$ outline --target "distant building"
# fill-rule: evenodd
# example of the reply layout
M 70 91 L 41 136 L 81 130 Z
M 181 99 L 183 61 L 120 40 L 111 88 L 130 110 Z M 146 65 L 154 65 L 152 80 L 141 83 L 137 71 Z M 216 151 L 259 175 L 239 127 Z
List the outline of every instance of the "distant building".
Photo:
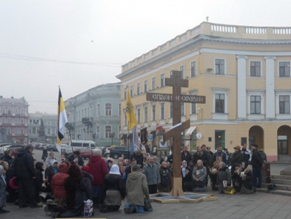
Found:
M 97 86 L 65 101 L 66 111 L 68 116 L 67 133 L 66 138 L 68 141 L 77 139 L 88 140 L 93 140 L 100 146 L 107 146 L 113 144 L 119 144 L 120 113 L 120 83 L 111 83 Z
M 0 95 L 0 142 L 15 143 L 28 143 L 28 104 L 24 97 L 18 99 L 13 97 L 9 98 L 4 98 Z
M 55 114 L 38 113 L 40 112 L 36 113 L 29 113 L 29 121 L 28 125 L 29 133 L 29 143 L 38 142 L 52 144 L 56 143 L 57 123 L 57 115 Z

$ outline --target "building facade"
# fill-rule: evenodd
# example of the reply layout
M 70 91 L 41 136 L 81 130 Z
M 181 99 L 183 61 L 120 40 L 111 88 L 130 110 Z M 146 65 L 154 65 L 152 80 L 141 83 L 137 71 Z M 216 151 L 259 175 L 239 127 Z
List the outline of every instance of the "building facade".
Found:
M 51 114 L 41 113 L 37 112 L 39 113 L 29 113 L 29 121 L 28 125 L 29 135 L 29 141 L 30 143 L 37 142 L 43 143 L 54 144 L 56 143 L 57 133 L 57 115 Z
M 206 96 L 206 104 L 181 104 L 181 121 L 191 119 L 191 125 L 196 127 L 191 144 L 205 144 L 213 150 L 220 145 L 233 151 L 233 147 L 242 143 L 257 143 L 260 149 L 266 153 L 269 161 L 290 159 L 291 151 L 291 120 L 290 107 L 291 85 L 290 71 L 291 53 L 291 27 L 254 27 L 218 24 L 204 22 L 197 26 L 122 66 L 122 73 L 117 76 L 121 81 L 121 107 L 123 114 L 121 118 L 122 133 L 127 133 L 127 124 L 125 116 L 126 103 L 125 98 L 126 89 L 130 89 L 133 103 L 140 128 L 147 127 L 151 130 L 155 130 L 157 126 L 162 126 L 164 130 L 168 130 L 172 125 L 172 108 L 170 102 L 146 102 L 146 92 L 165 93 L 172 93 L 172 87 L 165 87 L 165 78 L 171 77 L 171 70 L 178 70 L 183 73 L 183 77 L 189 81 L 189 88 L 182 88 L 182 94 Z
M 18 99 L 13 97 L 9 98 L 4 98 L 0 95 L 0 135 L 0 142 L 7 143 L 20 143 L 24 144 L 28 143 L 28 104 L 24 97 Z
M 82 93 L 65 101 L 66 112 L 68 116 L 67 133 L 67 140 L 73 140 L 77 139 L 88 140 L 93 140 L 100 146 L 109 146 L 112 144 L 119 144 L 120 115 L 120 83 L 111 83 L 97 86 Z

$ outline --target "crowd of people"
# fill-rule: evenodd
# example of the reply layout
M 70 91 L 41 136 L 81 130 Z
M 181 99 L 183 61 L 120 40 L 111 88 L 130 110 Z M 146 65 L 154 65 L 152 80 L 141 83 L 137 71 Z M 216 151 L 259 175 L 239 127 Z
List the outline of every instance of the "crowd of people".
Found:
M 149 199 L 149 195 L 159 192 L 170 192 L 172 187 L 172 157 L 170 156 L 165 160 L 152 156 L 148 153 L 144 154 L 139 150 L 134 152 L 128 160 L 120 157 L 116 163 L 112 158 L 103 159 L 101 149 L 94 149 L 87 165 L 84 165 L 80 152 L 76 151 L 59 164 L 53 152 L 48 153 L 44 147 L 42 158 L 44 162 L 36 161 L 33 157 L 33 146 L 27 145 L 13 160 L 10 149 L 6 150 L 0 162 L 0 213 L 6 213 L 10 211 L 5 210 L 6 202 L 13 202 L 21 208 L 29 207 L 35 208 L 44 206 L 40 194 L 45 192 L 51 194 L 60 217 L 73 217 L 82 214 L 85 200 L 93 200 L 94 208 L 98 208 L 102 212 L 119 210 L 123 199 L 127 196 L 127 202 L 136 206 L 139 212 L 143 212 L 144 197 Z M 226 187 L 232 185 L 238 193 L 254 193 L 256 188 L 260 187 L 262 182 L 261 169 L 264 162 L 256 144 L 252 144 L 252 151 L 248 150 L 245 145 L 234 147 L 235 152 L 231 156 L 219 146 L 214 154 L 205 144 L 198 147 L 193 157 L 185 146 L 181 154 L 182 162 L 181 167 L 182 185 L 184 191 L 205 191 L 209 177 L 212 190 L 223 193 Z

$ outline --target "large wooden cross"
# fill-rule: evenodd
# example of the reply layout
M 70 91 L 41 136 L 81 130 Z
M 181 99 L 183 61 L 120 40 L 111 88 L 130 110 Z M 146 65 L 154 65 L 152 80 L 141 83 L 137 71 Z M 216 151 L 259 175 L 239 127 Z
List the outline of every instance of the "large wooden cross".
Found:
M 181 87 L 188 87 L 188 80 L 182 78 L 182 72 L 178 71 L 172 71 L 172 78 L 165 78 L 165 86 L 173 86 L 173 94 L 151 93 L 147 93 L 147 101 L 164 101 L 173 103 L 173 127 L 163 135 L 163 141 L 165 142 L 173 137 L 173 145 L 172 149 L 173 157 L 173 187 L 171 193 L 172 196 L 182 196 L 183 194 L 182 186 L 181 167 L 181 149 L 182 141 L 181 132 L 182 132 L 190 127 L 190 120 L 184 121 L 186 122 L 181 123 L 181 102 L 192 103 L 205 103 L 205 96 L 181 95 Z

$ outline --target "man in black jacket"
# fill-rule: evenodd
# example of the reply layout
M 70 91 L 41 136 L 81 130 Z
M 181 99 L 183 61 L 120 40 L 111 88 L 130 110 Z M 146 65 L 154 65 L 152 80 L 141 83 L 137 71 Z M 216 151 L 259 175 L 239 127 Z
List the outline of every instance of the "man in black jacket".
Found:
M 188 165 L 191 159 L 192 161 L 192 157 L 188 150 L 188 147 L 186 146 L 184 146 L 183 151 L 181 154 L 181 161 L 185 160 L 187 163 Z
M 35 177 L 34 160 L 32 156 L 32 153 L 34 149 L 32 145 L 29 145 L 20 151 L 16 158 L 15 163 L 15 171 L 19 184 L 19 206 L 20 208 L 27 207 L 25 203 L 25 197 L 27 197 L 29 202 L 30 207 L 34 208 L 35 207 L 42 207 L 42 205 L 38 205 L 35 200 L 35 186 L 34 181 Z
M 243 145 L 242 143 L 242 148 L 241 152 L 243 155 L 243 160 L 247 166 L 248 162 L 249 164 L 250 156 L 251 152 L 247 149 L 247 145 L 245 142 Z
M 253 185 L 254 189 L 256 188 L 260 188 L 262 183 L 262 177 L 261 173 L 263 162 L 262 156 L 258 150 L 258 145 L 256 144 L 252 144 L 252 158 L 251 162 L 253 170 L 253 174 L 254 178 L 253 181 Z

